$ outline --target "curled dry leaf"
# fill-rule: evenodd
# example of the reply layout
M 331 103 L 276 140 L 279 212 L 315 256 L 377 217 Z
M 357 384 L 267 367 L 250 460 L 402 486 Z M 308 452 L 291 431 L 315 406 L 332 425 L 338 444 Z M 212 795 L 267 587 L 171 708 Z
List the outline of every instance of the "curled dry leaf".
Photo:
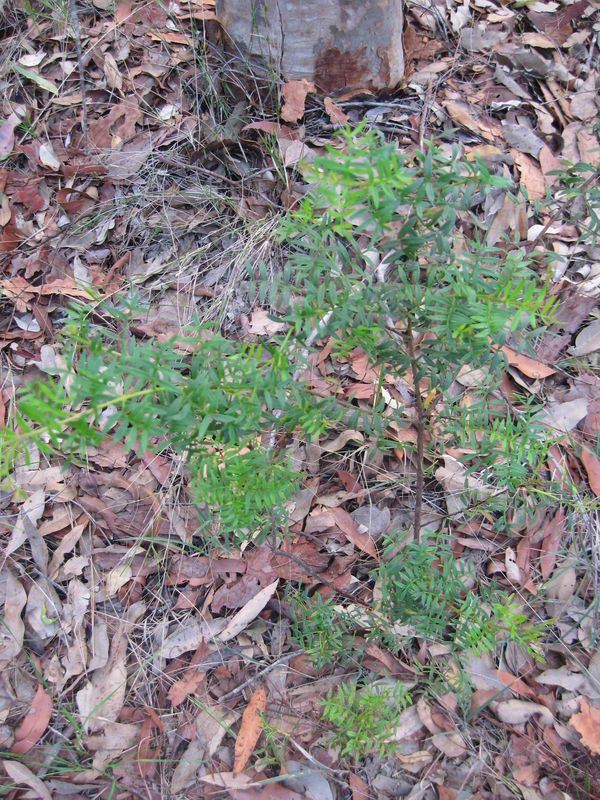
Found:
M 595 352 L 600 349 L 600 319 L 584 327 L 577 336 L 575 342 L 574 346 L 569 348 L 569 353 L 574 356 L 584 356 Z
M 581 736 L 581 742 L 592 752 L 597 755 L 600 755 L 600 710 L 592 706 L 582 697 L 580 707 L 580 712 L 571 716 L 569 723 Z
M 51 143 L 49 142 L 41 145 L 39 151 L 39 159 L 41 164 L 56 172 L 60 170 L 61 165 L 55 154 Z
M 262 730 L 262 720 L 261 715 L 266 709 L 266 690 L 264 686 L 260 686 L 253 694 L 243 714 L 240 728 L 235 743 L 233 774 L 236 775 L 242 772 L 253 752 Z

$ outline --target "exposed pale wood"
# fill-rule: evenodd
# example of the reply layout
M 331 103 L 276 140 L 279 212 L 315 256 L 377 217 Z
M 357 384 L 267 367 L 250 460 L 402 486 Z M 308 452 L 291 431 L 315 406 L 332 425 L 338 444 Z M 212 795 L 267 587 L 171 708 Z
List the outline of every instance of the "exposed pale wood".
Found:
M 314 82 L 319 91 L 328 92 L 350 88 L 384 89 L 394 87 L 403 76 L 404 66 L 402 43 L 402 0 L 271 0 L 217 0 L 217 14 L 235 49 L 265 71 L 271 71 L 287 80 L 304 78 Z

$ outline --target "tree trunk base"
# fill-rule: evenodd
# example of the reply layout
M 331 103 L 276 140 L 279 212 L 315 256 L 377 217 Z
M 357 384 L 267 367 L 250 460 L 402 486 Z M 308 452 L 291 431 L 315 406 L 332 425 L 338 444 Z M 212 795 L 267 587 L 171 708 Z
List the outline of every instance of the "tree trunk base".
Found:
M 402 42 L 403 13 L 401 0 L 274 0 L 217 0 L 217 15 L 225 31 L 242 57 L 250 61 L 254 69 L 288 80 L 303 79 L 314 82 L 319 92 L 327 93 L 349 89 L 393 89 L 403 77 L 404 65 Z

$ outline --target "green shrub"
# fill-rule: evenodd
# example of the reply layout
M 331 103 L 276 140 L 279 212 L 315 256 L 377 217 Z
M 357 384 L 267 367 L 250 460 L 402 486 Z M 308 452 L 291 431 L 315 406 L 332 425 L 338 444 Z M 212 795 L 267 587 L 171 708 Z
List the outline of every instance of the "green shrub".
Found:
M 332 725 L 331 740 L 332 746 L 338 749 L 341 757 L 348 757 L 355 760 L 367 753 L 374 751 L 381 757 L 392 754 L 395 743 L 389 739 L 401 712 L 411 703 L 410 692 L 398 682 L 392 686 L 375 684 L 359 687 L 355 680 L 338 686 L 335 692 L 330 689 L 322 705 L 322 719 Z
M 173 453 L 206 525 L 201 532 L 211 543 L 237 547 L 251 538 L 258 543 L 276 526 L 286 527 L 285 504 L 301 481 L 286 460 L 285 435 L 317 436 L 341 422 L 362 428 L 375 446 L 385 451 L 400 447 L 393 429 L 406 424 L 414 405 L 416 417 L 414 542 L 398 552 L 397 534 L 390 535 L 377 578 L 383 599 L 376 609 L 340 613 L 333 601 L 296 592 L 294 636 L 320 669 L 338 658 L 340 651 L 353 652 L 356 633 L 395 649 L 403 646 L 396 624 L 408 626 L 409 634 L 444 641 L 454 653 L 469 648 L 488 652 L 507 641 L 517 642 L 534 654 L 543 629 L 529 625 L 512 599 L 490 585 L 471 590 L 467 570 L 456 562 L 446 539 L 423 534 L 422 519 L 425 481 L 452 447 L 464 476 L 464 503 L 459 512 L 467 515 L 478 485 L 493 488 L 475 502 L 473 512 L 494 515 L 504 526 L 542 480 L 540 469 L 553 438 L 536 421 L 536 402 L 522 399 L 510 406 L 497 391 L 506 363 L 501 349 L 510 334 L 521 349 L 551 319 L 552 303 L 532 261 L 532 248 L 516 241 L 488 247 L 478 214 L 489 191 L 510 190 L 509 181 L 491 174 L 482 161 L 471 162 L 435 147 L 405 155 L 365 128 L 347 132 L 314 163 L 310 189 L 297 212 L 287 215 L 279 234 L 289 257 L 278 277 L 251 276 L 261 302 L 269 301 L 288 331 L 261 345 L 236 343 L 200 326 L 189 330 L 186 339 L 142 342 L 130 335 L 131 303 L 106 301 L 71 309 L 62 336 L 63 368 L 23 389 L 15 400 L 14 425 L 0 431 L 0 475 L 6 480 L 35 446 L 43 453 L 69 461 L 85 458 L 86 448 L 111 441 L 131 450 Z M 384 753 L 390 725 L 408 701 L 408 695 L 373 694 L 352 683 L 329 695 L 322 711 L 342 755 L 354 758 L 372 748 Z M 333 359 L 342 359 L 360 347 L 381 377 L 373 402 L 316 397 L 300 378 L 316 343 L 328 339 Z M 572 169 L 561 177 L 564 196 L 578 199 L 576 212 L 597 235 L 599 196 L 588 173 Z M 481 378 L 468 390 L 468 404 L 452 388 L 464 370 L 477 370 Z M 409 410 L 384 391 L 384 380 L 401 385 L 415 396 Z

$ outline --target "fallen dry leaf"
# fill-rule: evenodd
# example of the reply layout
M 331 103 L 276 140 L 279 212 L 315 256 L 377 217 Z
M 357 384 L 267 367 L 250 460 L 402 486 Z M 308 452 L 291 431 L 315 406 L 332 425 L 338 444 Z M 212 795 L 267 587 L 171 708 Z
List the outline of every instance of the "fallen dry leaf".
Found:
M 139 776 L 143 778 L 149 778 L 156 770 L 162 744 L 163 726 L 161 720 L 152 708 L 146 707 L 146 717 L 141 727 L 140 736 L 136 757 L 136 771 Z
M 540 704 L 514 698 L 509 700 L 500 702 L 492 703 L 492 707 L 497 717 L 503 722 L 514 725 L 522 724 L 527 721 L 533 716 L 539 714 L 542 724 L 552 725 L 553 721 L 553 716 L 549 709 Z
M 342 109 L 334 103 L 330 97 L 324 97 L 324 107 L 326 112 L 329 117 L 332 124 L 337 125 L 345 125 L 349 120 L 348 115 L 344 113 Z
M 14 147 L 14 129 L 19 123 L 19 119 L 15 114 L 11 114 L 8 120 L 3 121 L 0 125 L 0 159 L 4 158 L 11 153 Z
M 116 61 L 110 52 L 106 52 L 104 62 L 104 72 L 107 84 L 109 88 L 121 91 L 123 84 L 123 79 Z
M 282 88 L 282 95 L 284 102 L 281 113 L 282 119 L 288 122 L 296 123 L 304 114 L 306 97 L 309 92 L 316 92 L 315 84 L 304 79 L 288 81 Z
M 592 752 L 597 755 L 600 755 L 600 710 L 591 705 L 582 697 L 580 703 L 580 712 L 571 716 L 569 723 L 581 736 L 581 742 Z
M 77 705 L 84 730 L 93 732 L 102 730 L 107 723 L 116 721 L 123 706 L 126 690 L 127 669 L 126 663 L 127 640 L 121 631 L 112 641 L 111 654 L 110 660 L 105 667 L 95 672 L 91 679 L 76 695 Z
M 571 114 L 575 117 L 581 120 L 586 121 L 593 119 L 598 114 L 597 97 L 597 86 L 596 88 L 597 77 L 595 71 L 591 71 L 581 88 L 572 97 L 570 102 Z
M 210 654 L 211 650 L 207 642 L 202 641 L 193 656 L 190 662 L 190 667 L 185 673 L 184 677 L 173 684 L 170 688 L 168 694 L 169 699 L 173 707 L 176 707 L 182 703 L 189 694 L 193 694 L 205 679 L 206 674 L 195 669 L 200 662 Z
M 356 547 L 379 562 L 379 556 L 375 544 L 373 540 L 367 531 L 361 533 L 358 523 L 349 515 L 351 514 L 340 508 L 334 507 L 330 509 L 335 519 L 336 524 Z
M 234 775 L 241 773 L 245 767 L 254 749 L 262 731 L 262 719 L 260 714 L 266 711 L 266 690 L 264 686 L 260 686 L 253 694 L 243 714 L 240 728 L 236 739 L 233 771 Z
M 254 335 L 272 335 L 285 329 L 288 325 L 270 319 L 267 311 L 260 309 L 258 309 L 251 314 L 250 320 L 248 328 L 248 332 Z
M 581 454 L 581 459 L 587 473 L 590 487 L 596 496 L 600 498 L 600 459 L 586 447 L 582 447 Z
M 370 800 L 369 785 L 357 774 L 352 771 L 349 775 L 349 785 L 352 792 L 352 800 Z
M 41 164 L 56 172 L 60 170 L 61 165 L 55 154 L 51 143 L 49 142 L 41 145 L 39 151 L 39 159 Z
M 41 682 L 33 698 L 30 709 L 15 732 L 15 739 L 11 750 L 13 753 L 24 754 L 28 752 L 39 740 L 46 730 L 52 714 L 52 701 L 49 695 L 45 692 Z
M 240 611 L 231 618 L 222 632 L 216 637 L 222 642 L 228 641 L 236 636 L 244 630 L 252 620 L 253 621 L 264 608 L 277 589 L 279 578 L 260 591 L 249 601 L 244 605 Z
M 595 352 L 600 349 L 600 320 L 596 320 L 583 328 L 577 336 L 575 342 L 574 346 L 569 348 L 570 354 L 574 356 L 583 356 Z
M 17 579 L 10 568 L 6 566 L 2 572 L 2 576 L 6 581 L 6 594 L 4 607 L 3 624 L 0 628 L 0 662 L 6 663 L 20 653 L 22 647 L 25 628 L 21 615 L 27 601 L 27 595 L 21 583 Z
M 553 572 L 556 560 L 556 556 L 559 550 L 561 538 L 564 532 L 565 518 L 565 514 L 563 509 L 559 509 L 553 518 L 547 525 L 544 532 L 544 536 L 541 548 L 540 563 L 540 569 L 543 579 L 547 580 Z
M 546 184 L 543 172 L 535 163 L 533 159 L 525 153 L 521 153 L 513 149 L 511 152 L 521 175 L 521 181 L 527 190 L 527 194 L 530 200 L 537 200 L 541 199 L 545 196 Z
M 7 775 L 17 784 L 26 784 L 35 793 L 34 796 L 43 800 L 52 800 L 52 795 L 48 788 L 26 765 L 16 761 L 5 760 L 2 762 Z
M 588 398 L 582 397 L 577 399 L 549 405 L 537 418 L 539 422 L 546 425 L 554 431 L 559 432 L 566 433 L 574 429 L 583 418 L 587 415 L 588 407 Z
M 507 358 L 508 362 L 511 366 L 516 366 L 525 376 L 535 379 L 539 379 L 548 377 L 556 372 L 556 370 L 541 362 L 516 351 L 505 345 L 502 349 Z

